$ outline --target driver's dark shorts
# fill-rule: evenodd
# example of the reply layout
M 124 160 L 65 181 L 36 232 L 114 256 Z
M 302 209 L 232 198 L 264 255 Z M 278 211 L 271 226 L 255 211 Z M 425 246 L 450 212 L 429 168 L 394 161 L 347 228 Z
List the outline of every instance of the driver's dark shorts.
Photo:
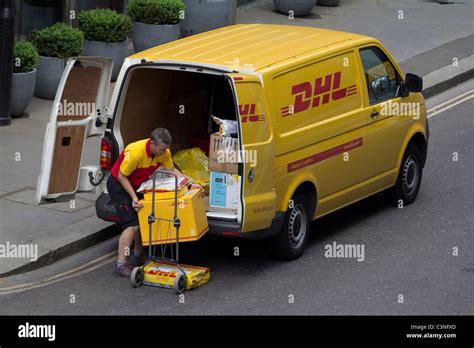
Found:
M 137 213 L 132 206 L 132 199 L 124 189 L 120 183 L 111 175 L 110 175 L 107 181 L 107 189 L 113 205 L 116 209 L 119 221 L 123 229 L 133 226 L 139 226 L 138 214 Z M 137 193 L 138 199 L 142 199 L 144 195 Z

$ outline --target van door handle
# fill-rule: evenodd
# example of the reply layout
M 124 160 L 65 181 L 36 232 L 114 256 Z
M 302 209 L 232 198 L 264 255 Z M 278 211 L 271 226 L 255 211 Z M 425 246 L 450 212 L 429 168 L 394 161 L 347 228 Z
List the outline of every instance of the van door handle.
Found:
M 378 111 L 374 111 L 369 115 L 373 118 L 376 118 L 379 114 L 379 112 Z

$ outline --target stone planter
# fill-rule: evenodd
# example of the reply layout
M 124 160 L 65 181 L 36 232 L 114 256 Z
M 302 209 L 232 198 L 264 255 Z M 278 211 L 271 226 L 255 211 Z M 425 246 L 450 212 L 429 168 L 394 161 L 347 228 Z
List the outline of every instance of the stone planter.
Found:
M 327 6 L 334 7 L 339 5 L 339 0 L 318 0 L 317 3 L 317 5 L 322 6 Z
M 132 39 L 135 52 L 139 52 L 155 46 L 157 46 L 178 39 L 180 35 L 180 23 L 174 24 L 169 25 L 169 24 L 158 25 L 152 24 L 147 24 L 139 22 L 134 22 L 134 26 L 132 35 Z
M 88 56 L 93 56 L 108 57 L 114 60 L 114 64 L 112 74 L 112 81 L 115 81 L 119 73 L 124 60 L 129 54 L 128 45 L 128 41 L 126 40 L 119 42 L 110 42 L 94 41 L 85 39 L 84 42 L 84 48 L 83 55 Z
M 59 58 L 40 56 L 37 71 L 37 77 L 35 86 L 34 93 L 37 97 L 53 100 L 65 67 L 66 66 L 67 58 Z
M 13 73 L 12 80 L 12 88 L 10 108 L 11 117 L 23 115 L 33 96 L 35 85 L 37 73 L 36 69 L 32 70 L 34 71 L 23 73 Z
M 181 34 L 184 36 L 188 36 L 199 33 L 230 25 L 235 24 L 236 6 L 238 1 L 234 0 L 223 0 L 219 1 L 213 0 L 203 0 L 199 1 L 193 0 L 183 0 L 185 7 L 185 17 L 181 23 Z
M 317 0 L 274 0 L 274 4 L 278 11 L 286 15 L 289 15 L 291 10 L 295 17 L 296 16 L 305 16 L 309 15 L 316 4 Z

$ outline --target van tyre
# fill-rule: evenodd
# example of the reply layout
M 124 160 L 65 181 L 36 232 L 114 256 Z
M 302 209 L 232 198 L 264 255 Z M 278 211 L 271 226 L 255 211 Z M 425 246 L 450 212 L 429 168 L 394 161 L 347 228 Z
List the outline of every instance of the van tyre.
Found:
M 269 244 L 270 252 L 277 258 L 288 260 L 293 260 L 301 256 L 305 247 L 308 238 L 310 227 L 307 199 L 301 194 L 294 195 L 292 207 L 288 208 L 281 232 L 276 236 L 270 239 Z
M 421 185 L 423 163 L 422 159 L 422 155 L 419 147 L 414 144 L 409 144 L 403 157 L 395 186 L 385 191 L 386 198 L 390 204 L 398 204 L 401 199 L 404 205 L 411 204 L 415 200 Z

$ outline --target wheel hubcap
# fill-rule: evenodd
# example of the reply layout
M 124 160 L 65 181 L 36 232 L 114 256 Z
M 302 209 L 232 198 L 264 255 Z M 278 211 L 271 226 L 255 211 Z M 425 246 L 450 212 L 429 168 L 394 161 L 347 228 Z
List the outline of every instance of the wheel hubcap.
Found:
M 410 195 L 416 188 L 419 180 L 418 165 L 416 160 L 414 156 L 410 155 L 406 160 L 404 164 L 403 171 L 402 182 L 404 190 L 405 190 L 406 194 Z
M 299 248 L 303 242 L 306 234 L 306 223 L 305 212 L 302 205 L 296 205 L 290 214 L 289 221 L 289 239 L 291 247 L 295 249 Z

